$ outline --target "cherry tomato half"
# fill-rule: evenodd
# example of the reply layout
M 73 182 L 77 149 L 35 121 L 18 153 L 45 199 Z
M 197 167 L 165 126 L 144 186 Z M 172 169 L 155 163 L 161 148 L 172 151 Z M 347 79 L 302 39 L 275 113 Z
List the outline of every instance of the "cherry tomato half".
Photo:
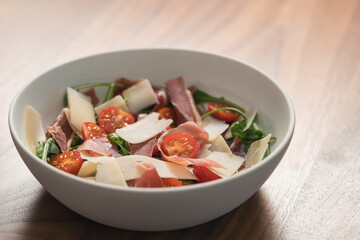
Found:
M 94 123 L 90 122 L 84 122 L 82 126 L 82 133 L 84 141 L 88 139 L 91 139 L 107 137 L 106 133 L 101 127 Z
M 116 129 L 125 127 L 127 123 L 128 124 L 131 124 L 135 122 L 135 120 L 133 116 L 129 113 L 124 111 L 119 108 L 115 107 L 108 107 L 100 112 L 98 119 L 99 125 L 104 129 L 106 133 L 114 133 Z
M 195 139 L 191 136 L 186 134 L 178 133 L 173 133 L 175 134 L 170 134 L 165 137 L 161 145 L 162 151 L 168 156 L 174 156 L 191 158 L 195 158 L 197 155 L 199 151 L 199 146 Z
M 226 122 L 235 122 L 238 118 L 239 114 L 237 113 L 235 113 L 229 110 L 222 110 L 211 114 L 213 117 Z M 231 107 L 231 106 L 226 104 L 214 102 L 209 102 L 208 105 L 209 112 L 215 110 L 219 108 L 227 107 Z
M 166 131 L 163 131 L 156 136 L 155 141 L 156 145 L 154 147 L 152 155 L 155 155 L 159 153 L 159 149 L 157 144 L 158 142 L 158 140 L 161 136 L 163 134 L 167 131 L 171 129 L 171 126 L 168 126 L 166 129 Z
M 162 119 L 170 119 L 174 120 L 174 116 L 175 116 L 174 112 L 171 108 L 167 107 L 164 107 L 159 110 L 158 111 L 159 115 L 160 114 L 159 118 Z
M 70 152 L 65 152 L 55 156 L 54 157 L 50 159 L 49 164 L 61 170 L 72 174 L 77 175 L 84 161 L 81 157 L 79 152 L 75 151 L 68 151 Z
M 181 180 L 180 182 L 177 178 L 162 178 L 162 186 L 165 187 L 175 187 L 182 186 Z
M 193 172 L 194 170 L 194 173 L 198 179 L 198 182 L 201 183 L 211 181 L 222 178 L 216 174 L 206 167 L 204 166 L 195 166 Z

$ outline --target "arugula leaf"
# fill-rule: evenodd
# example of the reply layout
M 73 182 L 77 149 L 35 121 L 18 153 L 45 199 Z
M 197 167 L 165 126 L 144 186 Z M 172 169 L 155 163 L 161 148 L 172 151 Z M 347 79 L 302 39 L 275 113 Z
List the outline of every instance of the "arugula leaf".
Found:
M 73 140 L 70 147 L 70 151 L 77 149 L 84 141 L 77 135 L 75 134 L 73 138 Z
M 51 158 L 52 157 L 61 153 L 60 149 L 53 138 L 50 138 L 45 141 L 40 141 L 39 140 L 38 145 L 36 148 L 36 156 L 43 160 L 44 162 L 48 163 Z
M 74 89 L 78 91 L 83 89 L 102 86 L 107 86 L 108 88 L 108 90 L 105 97 L 103 101 L 103 103 L 113 98 L 114 94 L 115 87 L 121 87 L 125 86 L 123 84 L 115 83 L 87 83 L 72 87 Z M 68 99 L 67 92 L 65 92 L 64 97 L 64 106 L 67 106 L 68 104 Z
M 215 102 L 227 104 L 233 107 L 238 109 L 244 113 L 246 112 L 244 108 L 232 102 L 227 100 L 223 97 L 219 98 L 212 96 L 209 94 L 201 90 L 197 89 L 193 95 L 194 100 L 196 105 L 205 103 L 206 102 Z
M 117 147 L 121 155 L 125 156 L 126 155 L 130 155 L 130 144 L 115 133 L 111 133 L 106 136 L 117 146 Z

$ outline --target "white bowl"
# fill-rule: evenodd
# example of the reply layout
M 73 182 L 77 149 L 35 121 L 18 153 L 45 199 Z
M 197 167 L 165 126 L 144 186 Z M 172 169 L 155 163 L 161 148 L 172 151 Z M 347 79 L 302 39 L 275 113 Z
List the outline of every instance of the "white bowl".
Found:
M 174 49 L 141 49 L 106 53 L 88 57 L 65 64 L 46 72 L 29 83 L 17 93 L 11 105 L 9 113 L 9 126 L 14 143 L 21 157 L 32 173 L 48 192 L 65 205 L 81 215 L 100 223 L 115 227 L 134 230 L 154 231 L 179 229 L 196 225 L 214 219 L 231 211 L 253 195 L 269 177 L 283 156 L 288 147 L 294 130 L 295 120 L 294 110 L 289 98 L 279 84 L 255 68 L 229 57 L 198 51 Z M 61 109 L 63 104 L 62 99 L 66 87 L 88 82 L 111 81 L 123 77 L 134 79 L 145 77 L 157 85 L 178 76 L 183 76 L 188 86 L 193 84 L 217 97 L 224 96 L 245 107 L 258 109 L 258 121 L 266 133 L 271 133 L 278 138 L 271 148 L 271 154 L 258 164 L 229 178 L 211 182 L 176 188 L 155 189 L 137 188 L 125 188 L 89 181 L 63 172 L 40 160 L 25 147 L 21 137 L 23 112 L 27 105 L 32 105 L 44 117 L 44 125 L 51 124 Z

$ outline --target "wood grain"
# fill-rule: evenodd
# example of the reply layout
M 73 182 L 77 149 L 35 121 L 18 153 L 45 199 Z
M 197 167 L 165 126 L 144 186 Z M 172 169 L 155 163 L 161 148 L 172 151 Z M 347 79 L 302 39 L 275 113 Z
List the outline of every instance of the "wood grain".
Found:
M 163 1 L 159 0 L 129 1 L 108 1 L 94 0 L 84 1 L 0 0 L 0 94 L 2 102 L 0 109 L 4 114 L 0 115 L 0 239 L 254 239 L 360 239 L 360 132 L 359 128 L 360 122 L 360 0 L 294 0 L 224 1 L 220 0 L 202 1 Z M 254 196 L 233 211 L 213 221 L 187 229 L 165 232 L 137 232 L 111 228 L 86 219 L 68 209 L 47 193 L 26 168 L 12 143 L 7 125 L 7 112 L 14 95 L 24 84 L 48 69 L 69 60 L 101 52 L 140 47 L 175 47 L 197 49 L 225 54 L 245 61 L 256 66 L 275 78 L 291 96 L 296 112 L 297 122 L 293 140 L 283 160 L 269 179 Z

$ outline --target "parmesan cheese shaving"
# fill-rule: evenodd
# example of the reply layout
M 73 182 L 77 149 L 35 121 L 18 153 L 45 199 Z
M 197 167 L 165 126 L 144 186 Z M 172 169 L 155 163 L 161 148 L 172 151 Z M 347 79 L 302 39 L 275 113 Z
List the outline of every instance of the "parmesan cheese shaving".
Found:
M 90 177 L 95 176 L 97 169 L 98 164 L 88 161 L 84 161 L 77 175 L 77 176 L 82 177 Z
M 225 140 L 222 136 L 223 135 L 220 135 L 211 143 L 210 150 L 214 152 L 215 151 L 219 152 L 232 153 L 232 152 Z
M 111 107 L 117 107 L 123 110 L 124 111 L 128 112 L 129 110 L 123 98 L 119 95 L 116 96 L 108 101 L 96 107 L 95 106 L 95 111 L 97 114 L 101 114 L 99 113 L 106 108 Z
M 244 129 L 242 130 L 243 132 L 247 130 L 250 127 L 254 120 L 257 113 L 257 110 L 255 109 L 249 109 L 251 110 L 247 111 L 245 115 L 246 115 L 247 119 L 246 125 Z
M 123 186 L 127 187 L 127 184 L 123 174 L 123 172 L 116 160 L 113 160 L 106 163 L 107 164 L 102 164 L 97 166 L 96 181 L 99 182 L 106 183 Z
M 70 119 L 71 123 L 74 127 L 78 129 L 82 129 L 82 124 L 85 122 L 91 122 L 95 123 L 95 115 L 93 106 L 91 103 L 90 98 L 75 90 L 69 87 L 67 89 L 68 98 L 68 102 L 70 111 Z
M 245 167 L 256 164 L 262 160 L 268 146 L 268 143 L 271 137 L 271 134 L 268 134 L 267 136 L 263 138 L 252 143 L 249 148 L 246 156 L 245 163 Z
M 198 152 L 197 158 L 205 158 L 212 153 L 211 152 L 210 150 L 209 150 L 212 144 L 205 144 L 204 146 L 199 153 Z
M 225 123 L 226 122 L 214 118 L 210 116 L 208 116 L 204 118 L 201 125 L 205 131 L 209 134 L 209 140 L 207 141 L 211 142 L 213 141 L 226 130 L 229 126 L 229 125 Z
M 31 106 L 27 106 L 25 109 L 23 121 L 22 133 L 24 142 L 26 146 L 30 149 L 30 151 L 36 154 L 36 148 L 38 144 L 39 141 L 44 141 L 45 139 L 45 133 L 43 127 L 42 118 L 40 114 Z
M 223 177 L 228 177 L 234 174 L 240 167 L 245 160 L 245 159 L 236 155 L 222 152 L 213 152 L 206 158 L 217 162 L 225 167 L 225 169 L 223 168 L 217 168 L 211 167 L 211 169 L 219 175 Z
M 191 170 L 191 168 L 172 163 L 145 156 L 139 155 L 127 155 L 129 156 L 124 156 L 116 158 L 116 159 L 124 174 L 125 180 L 129 180 L 136 179 L 140 178 L 146 169 L 140 166 L 139 162 L 149 163 L 153 165 L 156 169 L 158 173 L 161 178 L 167 178 L 190 179 L 197 179 Z
M 143 142 L 155 136 L 166 129 L 173 121 L 170 119 L 159 119 L 159 114 L 154 112 L 148 115 L 140 120 L 132 124 L 120 129 L 117 129 L 116 132 L 119 136 L 128 142 L 132 144 L 139 143 Z
M 124 90 L 122 94 L 125 99 L 127 99 L 127 103 L 131 113 L 136 113 L 145 108 L 157 103 L 157 98 L 155 93 L 148 79 L 145 79 L 140 82 L 132 86 L 125 90 Z
M 82 139 L 83 139 L 82 132 L 82 130 L 80 129 L 78 129 L 71 123 L 71 119 L 70 112 L 69 108 L 64 108 L 64 112 L 67 118 L 69 124 L 73 131 Z

